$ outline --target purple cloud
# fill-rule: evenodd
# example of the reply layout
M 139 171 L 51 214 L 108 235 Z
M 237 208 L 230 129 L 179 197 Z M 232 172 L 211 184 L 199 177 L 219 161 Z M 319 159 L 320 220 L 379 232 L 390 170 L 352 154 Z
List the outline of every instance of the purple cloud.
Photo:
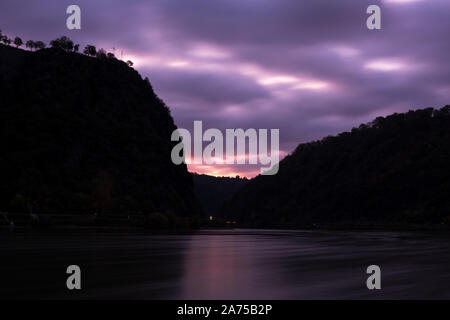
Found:
M 190 129 L 194 120 L 202 120 L 207 128 L 280 128 L 281 148 L 284 153 L 292 151 L 297 144 L 340 132 L 382 115 L 430 106 L 438 107 L 450 103 L 450 66 L 449 62 L 450 42 L 446 41 L 450 25 L 450 2 L 446 0 L 280 0 L 198 0 L 192 1 L 170 0 L 92 1 L 82 0 L 77 3 L 82 8 L 82 31 L 68 31 L 65 27 L 65 8 L 72 3 L 64 1 L 3 0 L 0 4 L 0 28 L 8 35 L 48 42 L 57 36 L 66 35 L 83 45 L 93 44 L 115 52 L 119 58 L 131 59 L 144 77 L 148 76 L 156 91 L 171 109 L 178 126 Z M 372 4 L 379 4 L 382 10 L 382 29 L 374 31 L 366 29 L 366 8 Z M 203 168 L 209 173 L 252 175 L 257 171 L 248 166 Z

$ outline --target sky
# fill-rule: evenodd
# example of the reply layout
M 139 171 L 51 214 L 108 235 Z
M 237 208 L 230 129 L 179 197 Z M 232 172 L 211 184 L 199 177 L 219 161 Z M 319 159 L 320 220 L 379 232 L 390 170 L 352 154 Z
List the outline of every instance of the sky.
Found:
M 280 129 L 280 156 L 288 155 L 299 144 L 350 130 L 379 116 L 426 107 L 441 107 L 450 103 L 450 0 L 175 0 L 95 0 L 64 1 L 60 0 L 1 0 L 0 5 L 0 29 L 10 37 L 19 36 L 25 40 L 41 40 L 47 42 L 64 34 L 82 45 L 92 44 L 112 52 L 124 60 L 131 59 L 143 77 L 148 77 L 156 92 L 167 103 L 178 127 L 192 130 L 194 120 L 202 120 L 204 128 L 231 129 L 235 128 Z M 244 165 L 191 165 L 189 169 L 196 172 L 230 176 L 238 175 L 252 177 L 259 173 L 259 167 Z M 81 9 L 81 30 L 67 30 L 66 25 L 66 7 L 76 3 Z M 368 30 L 366 26 L 366 8 L 373 3 L 381 7 L 381 30 Z

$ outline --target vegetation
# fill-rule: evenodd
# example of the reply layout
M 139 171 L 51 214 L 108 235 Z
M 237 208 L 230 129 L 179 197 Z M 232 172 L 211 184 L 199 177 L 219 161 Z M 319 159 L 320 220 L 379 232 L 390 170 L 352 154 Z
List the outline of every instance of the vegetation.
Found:
M 22 39 L 19 37 L 15 37 L 14 42 L 14 46 L 15 44 L 16 48 L 20 47 L 23 43 Z
M 107 57 L 106 51 L 103 49 L 99 49 L 96 54 L 96 57 L 100 59 L 103 59 Z
M 50 42 L 51 48 L 58 49 L 67 52 L 73 52 L 78 53 L 80 49 L 80 44 L 75 44 L 71 39 L 66 36 L 62 36 Z M 100 49 L 97 51 L 96 47 L 92 45 L 88 45 L 83 49 L 83 54 L 93 57 L 102 58 L 116 59 L 115 55 L 111 52 L 107 52 L 103 49 Z M 8 36 L 4 35 L 0 29 L 0 42 L 8 46 L 12 43 L 18 48 L 23 45 L 23 40 L 19 37 L 15 37 L 13 42 Z M 25 44 L 26 48 L 30 49 L 32 51 L 36 50 L 40 50 L 46 48 L 46 44 L 41 41 L 28 40 Z M 133 67 L 134 63 L 130 60 L 127 60 L 126 63 L 129 67 Z
M 35 48 L 35 42 L 31 40 L 28 40 L 25 45 L 26 45 L 26 48 L 28 48 L 32 50 Z
M 10 45 L 11 43 L 11 38 L 10 40 L 7 36 L 3 36 L 1 40 L 2 40 L 2 42 L 6 45 Z
M 63 36 L 61 37 L 51 41 L 50 44 L 52 48 L 55 48 L 63 50 L 67 52 L 70 52 L 74 50 L 74 44 L 72 40 L 65 36 Z
M 224 203 L 231 200 L 232 196 L 244 186 L 249 180 L 245 178 L 241 178 L 238 176 L 234 178 L 230 177 L 217 177 L 201 174 L 197 174 L 193 173 L 194 185 L 194 189 L 206 215 L 209 216 L 217 217 L 221 215 L 219 210 Z
M 450 198 L 448 194 L 450 187 L 450 105 L 438 110 L 431 108 L 378 118 L 351 131 L 318 141 L 299 145 L 293 153 L 281 161 L 279 173 L 274 176 L 259 176 L 249 182 L 223 210 L 223 214 L 237 219 L 241 222 L 257 226 L 288 226 L 295 227 L 325 223 L 367 222 L 432 223 L 450 223 Z
M 96 47 L 92 45 L 87 45 L 84 49 L 83 53 L 89 56 L 93 56 L 92 57 L 96 56 L 97 50 L 96 52 Z
M 153 213 L 159 213 L 171 221 L 171 215 L 178 217 L 191 217 L 202 214 L 194 194 L 192 177 L 185 166 L 176 166 L 171 162 L 170 155 L 173 144 L 170 138 L 175 126 L 169 110 L 162 100 L 156 96 L 148 79 L 144 79 L 124 62 L 116 59 L 94 59 L 71 51 L 72 45 L 69 39 L 60 38 L 52 42 L 52 47 L 34 52 L 18 49 L 11 46 L 0 45 L 0 93 L 2 100 L 0 107 L 0 171 L 0 211 L 19 212 L 33 208 L 33 212 L 58 214 L 63 213 L 80 214 L 91 213 L 122 216 L 134 215 L 149 216 L 149 224 L 165 224 L 165 219 Z M 26 46 L 32 49 L 42 47 L 28 41 Z
M 47 45 L 43 42 L 41 41 L 37 41 L 35 42 L 34 43 L 34 48 L 38 50 L 44 49 L 46 46 Z

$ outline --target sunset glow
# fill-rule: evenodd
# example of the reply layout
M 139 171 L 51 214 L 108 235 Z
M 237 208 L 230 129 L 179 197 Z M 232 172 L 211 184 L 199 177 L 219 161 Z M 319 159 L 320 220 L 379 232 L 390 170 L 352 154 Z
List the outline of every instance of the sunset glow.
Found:
M 83 23 L 84 32 L 70 32 L 69 36 L 82 45 L 92 43 L 109 51 L 113 50 L 118 58 L 134 61 L 134 68 L 144 77 L 148 77 L 156 93 L 167 104 L 178 127 L 191 129 L 195 120 L 203 120 L 206 126 L 223 130 L 230 128 L 280 128 L 280 148 L 285 153 L 292 152 L 298 144 L 338 133 L 372 120 L 373 115 L 386 115 L 387 111 L 400 112 L 419 107 L 445 105 L 450 97 L 448 88 L 449 74 L 448 54 L 450 45 L 440 37 L 450 31 L 450 2 L 446 0 L 421 1 L 417 0 L 383 0 L 383 28 L 378 31 L 368 30 L 364 23 L 365 12 L 351 0 L 339 0 L 339 5 L 321 8 L 321 19 L 310 19 L 317 14 L 317 1 L 254 2 L 243 5 L 234 0 L 215 0 L 214 6 L 207 0 L 201 0 L 191 3 L 170 0 L 160 1 L 137 1 L 131 5 L 124 3 L 111 3 L 108 9 L 95 17 L 87 16 Z M 46 6 L 26 6 L 20 9 L 10 0 L 5 0 L 0 6 L 0 18 L 5 32 L 31 39 L 39 39 L 48 43 L 56 35 L 69 33 L 58 16 Z M 217 175 L 230 175 L 252 176 L 258 171 L 251 167 L 241 166 L 222 167 L 218 166 L 198 167 L 190 166 L 190 169 Z M 92 1 L 82 0 L 77 3 L 87 12 L 98 10 Z M 37 28 L 27 19 L 31 14 L 45 22 L 46 28 Z

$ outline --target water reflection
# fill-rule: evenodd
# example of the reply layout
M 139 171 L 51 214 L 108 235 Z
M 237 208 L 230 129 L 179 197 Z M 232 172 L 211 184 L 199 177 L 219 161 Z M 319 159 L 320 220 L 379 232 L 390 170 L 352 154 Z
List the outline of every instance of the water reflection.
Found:
M 179 297 L 185 299 L 213 299 L 220 298 L 224 299 L 249 298 L 255 296 L 255 284 L 259 283 L 261 279 L 260 265 L 258 267 L 257 247 L 249 236 L 223 235 L 195 235 L 189 241 L 189 245 L 186 254 L 184 271 L 181 286 L 181 293 Z
M 450 299 L 450 240 L 448 236 L 441 236 L 419 233 L 373 232 L 344 232 L 249 230 L 234 230 L 230 231 L 210 231 L 190 238 L 185 256 L 180 292 L 175 298 L 188 299 L 386 299 L 429 298 Z M 369 291 L 366 287 L 366 267 L 375 263 L 382 267 L 383 290 L 379 291 Z
M 385 299 L 427 298 L 450 299 L 450 240 L 448 235 L 417 233 L 373 232 L 247 230 L 214 230 L 200 232 L 194 235 L 152 235 L 125 233 L 60 233 L 51 231 L 28 233 L 0 233 L 0 297 L 19 298 L 112 298 L 165 299 Z M 78 264 L 82 269 L 82 291 L 70 293 L 65 287 L 66 276 L 65 269 L 69 264 Z M 382 291 L 368 291 L 365 285 L 367 277 L 365 270 L 370 264 L 379 264 L 382 270 Z

